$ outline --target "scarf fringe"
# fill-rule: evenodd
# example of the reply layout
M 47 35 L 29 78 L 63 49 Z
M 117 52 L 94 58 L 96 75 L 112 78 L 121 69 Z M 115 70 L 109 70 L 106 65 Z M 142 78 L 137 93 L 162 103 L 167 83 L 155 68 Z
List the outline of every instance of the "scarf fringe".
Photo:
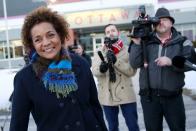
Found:
M 51 63 L 48 68 L 48 69 L 44 74 L 42 78 L 43 83 L 46 89 L 50 91 L 52 93 L 56 93 L 57 98 L 61 98 L 61 97 L 65 98 L 66 97 L 72 92 L 77 90 L 78 89 L 78 85 L 77 85 L 75 76 L 74 74 L 71 70 L 72 66 L 71 65 L 71 61 L 67 60 L 62 60 L 57 64 Z
M 78 88 L 77 84 L 67 85 L 69 84 L 65 85 L 59 86 L 60 85 L 52 84 L 47 85 L 49 86 L 48 90 L 53 93 L 56 93 L 57 98 L 61 98 L 61 95 L 63 97 L 67 97 L 69 93 L 70 94 L 72 92 L 77 90 Z

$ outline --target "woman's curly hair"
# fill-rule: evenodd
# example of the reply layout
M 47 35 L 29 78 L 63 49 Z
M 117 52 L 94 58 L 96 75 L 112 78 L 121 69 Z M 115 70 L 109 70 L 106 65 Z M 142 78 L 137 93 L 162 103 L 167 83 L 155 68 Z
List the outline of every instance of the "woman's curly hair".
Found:
M 68 31 L 69 25 L 65 19 L 55 11 L 53 11 L 50 9 L 46 7 L 40 7 L 29 13 L 25 18 L 24 23 L 23 25 L 21 34 L 22 42 L 28 55 L 29 51 L 34 50 L 33 43 L 32 39 L 31 30 L 34 26 L 42 22 L 47 22 L 53 25 L 54 28 L 58 34 L 61 40 L 61 43 L 64 44 L 65 40 L 65 39 L 69 39 L 69 35 Z

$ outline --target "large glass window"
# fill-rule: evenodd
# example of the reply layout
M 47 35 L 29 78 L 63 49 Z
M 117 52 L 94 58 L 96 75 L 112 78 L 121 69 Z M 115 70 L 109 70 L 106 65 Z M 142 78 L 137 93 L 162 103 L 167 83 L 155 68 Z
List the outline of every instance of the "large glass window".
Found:
M 10 49 L 9 47 L 10 53 L 10 58 L 16 58 L 23 57 L 24 53 L 24 49 L 22 45 L 21 40 L 14 40 L 10 41 Z M 7 46 L 5 41 L 1 42 L 0 43 L 0 59 L 7 59 L 8 57 L 8 51 Z
M 193 24 L 185 24 L 183 25 L 182 26 L 182 35 L 186 36 L 189 40 L 193 41 L 193 28 L 194 28 Z
M 183 33 L 183 35 L 187 37 L 189 40 L 193 41 L 193 30 L 184 30 Z
M 193 29 L 193 37 L 194 35 L 193 40 L 194 41 L 196 41 L 196 24 L 194 24 Z
M 86 53 L 92 56 L 93 54 L 93 46 L 92 42 L 93 44 L 92 39 L 89 34 L 89 36 L 88 36 L 81 36 L 80 39 L 81 44 L 84 44 L 85 45 L 85 49 Z
M 4 49 L 5 45 L 5 42 L 1 41 L 0 44 L 0 59 L 5 59 L 5 47 Z
M 7 45 L 5 48 L 4 46 L 5 52 L 5 58 L 8 59 L 8 50 Z M 10 58 L 13 58 L 13 48 L 11 47 L 9 47 L 10 54 Z
M 17 46 L 14 48 L 15 54 L 15 58 L 22 57 L 23 57 L 23 47 L 21 46 Z
M 13 52 L 14 58 L 23 57 L 24 52 L 24 48 L 23 48 L 21 40 L 13 40 L 12 42 L 11 40 L 11 45 L 13 49 Z
M 8 48 L 5 41 L 1 41 L 3 42 L 0 42 L 0 59 L 7 59 L 8 57 Z M 10 58 L 13 58 L 13 52 L 11 47 L 10 50 Z
M 0 47 L 0 59 L 4 59 L 5 58 L 4 53 L 4 48 L 2 47 Z

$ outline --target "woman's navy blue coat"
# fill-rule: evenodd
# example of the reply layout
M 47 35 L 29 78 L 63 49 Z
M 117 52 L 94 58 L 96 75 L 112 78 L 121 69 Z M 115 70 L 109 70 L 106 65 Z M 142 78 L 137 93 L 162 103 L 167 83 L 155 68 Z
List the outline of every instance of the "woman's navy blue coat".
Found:
M 82 59 L 78 56 L 71 54 L 72 60 L 73 70 L 75 73 L 78 85 L 78 90 L 70 95 L 66 98 L 57 99 L 56 94 L 51 93 L 45 89 L 41 80 L 36 77 L 35 73 L 32 68 L 32 64 L 24 68 L 16 74 L 14 81 L 13 106 L 12 104 L 12 115 L 10 127 L 10 131 L 27 131 L 30 111 L 32 114 L 34 119 L 37 126 L 37 131 L 105 131 L 107 130 L 104 122 L 102 110 L 100 105 L 98 101 L 97 94 L 96 86 L 91 72 L 87 63 Z

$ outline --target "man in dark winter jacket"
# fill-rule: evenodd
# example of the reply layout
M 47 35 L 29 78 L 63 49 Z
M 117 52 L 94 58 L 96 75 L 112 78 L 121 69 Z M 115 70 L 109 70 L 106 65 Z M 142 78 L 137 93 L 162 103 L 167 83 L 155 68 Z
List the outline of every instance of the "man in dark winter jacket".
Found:
M 134 43 L 131 48 L 130 55 L 130 63 L 133 68 L 140 68 L 140 79 L 139 77 L 141 102 L 143 110 L 146 129 L 148 131 L 162 131 L 163 116 L 167 122 L 171 131 L 185 131 L 185 110 L 182 95 L 182 89 L 185 83 L 184 80 L 185 76 L 183 71 L 176 70 L 176 69 L 172 64 L 172 58 L 179 55 L 187 58 L 191 56 L 191 50 L 193 49 L 192 42 L 188 40 L 184 37 L 180 35 L 173 26 L 175 21 L 173 17 L 171 17 L 169 11 L 164 8 L 159 8 L 154 16 L 159 17 L 160 21 L 155 27 L 155 31 L 152 33 L 147 42 L 144 43 L 145 48 L 143 49 L 141 44 L 143 39 L 139 38 L 132 38 Z M 145 57 L 144 56 L 144 49 L 147 52 Z M 146 58 L 147 58 L 147 63 L 144 62 L 144 58 Z

